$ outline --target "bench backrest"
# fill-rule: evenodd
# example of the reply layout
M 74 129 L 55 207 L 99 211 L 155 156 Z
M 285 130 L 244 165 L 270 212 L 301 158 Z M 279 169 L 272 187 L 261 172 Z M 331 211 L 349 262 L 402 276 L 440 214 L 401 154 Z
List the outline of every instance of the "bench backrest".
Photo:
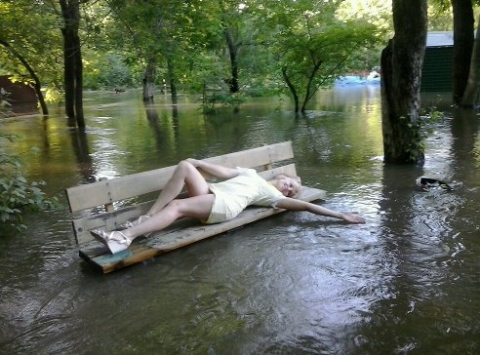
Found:
M 129 205 L 124 201 L 154 192 L 159 193 L 163 188 L 173 173 L 175 166 L 168 167 L 134 174 L 118 178 L 103 180 L 89 184 L 81 185 L 65 189 L 70 209 L 74 215 L 73 226 L 77 243 L 81 244 L 91 239 L 89 231 L 95 228 L 110 230 L 117 228 L 126 221 L 147 212 L 153 201 Z M 227 154 L 205 159 L 204 161 L 229 167 L 236 167 L 255 168 L 264 178 L 269 179 L 279 173 L 285 173 L 296 176 L 295 164 L 288 162 L 294 157 L 291 141 L 279 143 Z

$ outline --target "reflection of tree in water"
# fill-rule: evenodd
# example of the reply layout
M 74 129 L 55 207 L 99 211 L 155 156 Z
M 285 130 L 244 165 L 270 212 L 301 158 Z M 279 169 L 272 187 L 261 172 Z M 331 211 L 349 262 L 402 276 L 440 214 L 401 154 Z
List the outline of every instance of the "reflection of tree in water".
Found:
M 456 109 L 453 113 L 454 118 L 451 122 L 451 129 L 453 141 L 452 145 L 453 161 L 453 165 L 452 170 L 455 174 L 454 179 L 460 181 L 478 181 L 480 177 L 476 177 L 480 165 L 480 161 L 476 161 L 476 141 L 478 136 L 479 122 L 476 111 L 468 109 Z
M 479 183 L 480 179 L 479 172 L 480 165 L 478 147 L 478 140 L 479 120 L 477 115 L 478 111 L 469 109 L 456 109 L 453 113 L 453 119 L 451 123 L 451 130 L 453 138 L 453 164 L 454 178 L 461 184 L 453 191 L 462 201 L 462 205 L 452 212 L 452 229 L 456 238 L 452 238 L 451 248 L 452 252 L 449 261 L 452 284 L 445 292 L 454 303 L 444 311 L 450 316 L 452 329 L 457 330 L 455 334 L 461 334 L 462 341 L 454 353 L 477 353 L 473 350 L 478 348 L 478 334 L 480 334 L 480 326 L 478 322 L 478 317 L 480 306 L 478 302 L 471 301 L 477 299 L 479 267 L 478 256 L 480 252 L 480 245 L 478 241 L 480 226 L 480 217 L 478 211 L 478 202 L 480 198 Z
M 48 130 L 48 118 L 44 116 L 43 121 L 43 126 L 42 124 L 43 129 L 43 133 L 42 138 L 43 138 L 42 157 L 47 162 L 50 156 L 50 144 Z
M 68 121 L 66 129 L 69 131 L 73 151 L 75 155 L 79 173 L 83 176 L 85 182 L 95 182 L 95 173 L 92 160 L 89 149 L 87 136 L 85 130 L 72 127 Z M 43 139 L 41 153 L 42 151 L 42 159 L 46 164 L 52 159 L 52 145 L 50 141 L 49 126 L 50 118 L 44 118 L 42 127 L 43 131 L 42 137 Z M 53 144 L 55 144 L 54 140 Z
M 418 191 L 415 187 L 415 179 L 422 174 L 422 169 L 417 167 L 398 165 L 385 165 L 383 170 L 382 197 L 379 202 L 381 218 L 378 234 L 379 238 L 375 260 L 372 260 L 372 270 L 378 270 L 372 277 L 374 281 L 371 298 L 377 299 L 372 304 L 368 321 L 359 330 L 357 337 L 361 340 L 361 347 L 362 353 L 394 353 L 396 349 L 408 345 L 409 341 L 415 341 L 408 329 L 415 326 L 415 317 L 406 317 L 415 305 L 415 300 L 422 299 L 428 295 L 421 295 L 421 291 L 415 287 L 418 283 L 416 271 L 416 236 L 414 223 L 416 214 L 415 202 L 415 196 Z
M 153 101 L 144 101 L 144 103 L 146 114 L 149 124 L 152 129 L 153 130 L 157 145 L 157 147 L 161 148 L 162 146 L 162 140 L 163 142 L 164 138 L 162 135 L 162 129 L 160 128 L 159 121 L 159 115 L 153 103 Z
M 78 129 L 70 128 L 70 134 L 72 146 L 74 153 L 76 157 L 79 170 L 80 174 L 84 177 L 85 182 L 95 182 L 95 172 L 93 167 L 92 160 L 89 149 L 87 136 L 84 129 Z
M 172 105 L 172 126 L 173 136 L 174 142 L 170 142 L 172 136 L 169 134 L 169 130 L 161 126 L 160 121 L 160 116 L 157 109 L 152 100 L 150 101 L 144 101 L 144 105 L 147 118 L 150 126 L 154 134 L 155 139 L 158 152 L 164 152 L 170 150 L 174 147 L 176 151 L 178 151 L 179 133 L 179 116 L 178 109 L 177 105 Z
M 172 105 L 172 119 L 173 131 L 175 140 L 175 144 L 177 152 L 178 152 L 179 136 L 179 118 L 178 107 L 175 103 L 175 105 Z
M 228 136 L 228 146 L 225 146 L 225 152 L 229 152 L 242 150 L 245 143 L 244 134 L 241 129 L 237 120 L 229 114 L 223 115 L 213 114 L 215 115 L 204 115 L 205 124 L 207 131 L 207 136 L 213 141 L 223 143 L 224 138 Z M 211 153 L 202 152 L 202 155 L 210 155 Z M 244 122 L 239 124 L 244 126 Z

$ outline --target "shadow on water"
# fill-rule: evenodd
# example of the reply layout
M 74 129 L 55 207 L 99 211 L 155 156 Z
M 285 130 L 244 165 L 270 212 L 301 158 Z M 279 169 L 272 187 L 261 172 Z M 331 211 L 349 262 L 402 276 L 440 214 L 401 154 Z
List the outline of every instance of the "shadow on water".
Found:
M 78 167 L 79 173 L 83 176 L 84 182 L 88 183 L 95 181 L 95 171 L 93 167 L 92 157 L 91 157 L 87 134 L 84 129 L 76 129 L 72 128 L 70 131 L 70 135 L 72 146 L 73 151 L 77 160 Z
M 161 95 L 152 103 L 144 104 L 138 92 L 86 94 L 87 130 L 72 130 L 60 112 L 48 119 L 14 118 L 1 128 L 21 136 L 10 149 L 23 153 L 25 168 L 30 177 L 46 180 L 51 193 L 103 177 L 110 178 L 170 165 L 188 157 L 201 158 L 292 139 L 298 171 L 306 185 L 325 189 L 329 193 L 322 205 L 336 210 L 356 210 L 368 219 L 366 225 L 352 225 L 304 213 L 285 213 L 108 275 L 101 275 L 79 260 L 64 198 L 59 208 L 46 214 L 28 216 L 29 230 L 16 236 L 0 238 L 0 354 L 149 354 L 473 354 L 478 352 L 480 303 L 477 296 L 480 289 L 478 191 L 480 151 L 477 114 L 456 109 L 433 126 L 426 142 L 427 161 L 424 167 L 383 166 L 379 88 L 356 87 L 321 92 L 314 107 L 305 117 L 297 118 L 276 100 L 252 100 L 236 113 L 224 109 L 218 116 L 203 117 L 195 98 L 181 97 L 174 107 Z M 454 191 L 421 190 L 414 182 L 422 174 L 442 176 L 455 183 Z M 28 153 L 32 146 L 40 147 L 40 154 Z

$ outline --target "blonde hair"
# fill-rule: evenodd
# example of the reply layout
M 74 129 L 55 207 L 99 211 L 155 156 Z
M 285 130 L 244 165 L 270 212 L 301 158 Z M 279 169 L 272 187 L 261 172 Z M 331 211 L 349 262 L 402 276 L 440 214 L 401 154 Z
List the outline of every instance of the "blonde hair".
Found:
M 301 179 L 299 176 L 287 174 L 285 173 L 280 173 L 276 175 L 275 176 L 272 180 L 283 177 L 289 178 L 297 182 L 299 186 L 298 187 L 293 195 L 289 197 L 295 198 L 304 188 L 302 185 Z
M 302 184 L 302 182 L 300 177 L 295 175 L 292 175 L 284 173 L 279 173 L 272 178 L 275 179 L 282 176 L 289 178 L 290 178 L 297 181 L 301 186 Z

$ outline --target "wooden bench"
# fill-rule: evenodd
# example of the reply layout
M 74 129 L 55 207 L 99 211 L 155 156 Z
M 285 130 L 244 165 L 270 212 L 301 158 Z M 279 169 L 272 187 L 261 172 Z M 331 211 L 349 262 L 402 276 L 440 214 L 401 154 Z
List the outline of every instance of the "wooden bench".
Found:
M 112 255 L 105 246 L 93 239 L 90 234 L 90 230 L 95 229 L 114 230 L 125 222 L 146 213 L 161 189 L 164 187 L 176 167 L 172 166 L 121 177 L 73 187 L 66 189 L 67 198 L 73 217 L 72 222 L 80 257 L 106 273 L 146 260 L 155 256 L 222 233 L 284 211 L 271 208 L 253 206 L 249 207 L 233 220 L 211 225 L 206 225 L 194 220 L 187 219 L 179 220 L 167 229 L 154 233 L 148 238 L 137 238 L 128 250 Z M 229 167 L 238 167 L 255 168 L 263 178 L 269 179 L 280 173 L 296 175 L 295 165 L 292 161 L 294 156 L 291 142 L 283 142 L 277 144 L 269 145 L 205 159 L 205 161 Z M 312 201 L 324 198 L 325 192 L 318 189 L 305 187 L 297 197 L 302 200 Z

